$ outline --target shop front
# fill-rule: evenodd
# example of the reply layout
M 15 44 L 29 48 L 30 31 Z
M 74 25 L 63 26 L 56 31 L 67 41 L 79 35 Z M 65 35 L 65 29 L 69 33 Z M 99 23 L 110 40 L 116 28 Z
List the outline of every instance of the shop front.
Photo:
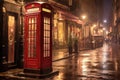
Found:
M 64 49 L 68 47 L 68 42 L 69 44 L 68 40 L 69 42 L 69 38 L 71 35 L 72 44 L 73 46 L 74 42 L 74 39 L 77 38 L 79 42 L 80 43 L 82 32 L 81 27 L 82 29 L 82 21 L 79 20 L 78 17 L 77 17 L 73 15 L 69 12 L 65 11 L 67 12 L 59 11 L 61 10 L 56 10 L 55 14 L 54 15 L 54 20 L 53 35 L 53 41 L 54 39 L 53 44 L 55 46 L 52 46 L 56 48 L 56 49 L 60 48 L 64 48 Z
M 1 42 L 0 47 L 1 45 L 0 50 L 1 51 L 0 58 L 1 56 L 0 65 L 0 71 L 4 71 L 10 69 L 8 68 L 18 67 L 20 59 L 19 58 L 21 53 L 22 56 L 22 51 L 20 54 L 18 50 L 19 48 L 19 39 L 20 35 L 19 32 L 20 32 L 19 30 L 20 26 L 19 21 L 20 17 L 19 19 L 20 15 L 20 6 L 18 4 L 12 3 L 8 1 L 3 1 L 2 3 L 1 1 L 0 11 L 1 9 L 0 14 L 1 12 L 0 17 L 0 21 L 1 19 L 0 23 L 1 27 L 0 28 L 1 32 L 0 30 L 0 39 L 1 37 L 0 42 Z

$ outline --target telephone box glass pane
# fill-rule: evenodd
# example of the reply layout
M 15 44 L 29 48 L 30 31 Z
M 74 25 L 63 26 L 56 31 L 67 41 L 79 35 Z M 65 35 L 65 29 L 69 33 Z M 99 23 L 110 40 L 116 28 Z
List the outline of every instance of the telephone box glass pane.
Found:
M 44 55 L 42 56 L 46 57 L 50 57 L 50 18 L 46 17 L 44 17 Z
M 28 30 L 28 57 L 31 58 L 36 58 L 36 26 L 37 28 L 36 23 L 36 17 L 31 17 L 27 19 L 29 19 L 29 23 L 28 26 L 29 24 L 28 28 L 29 32 Z

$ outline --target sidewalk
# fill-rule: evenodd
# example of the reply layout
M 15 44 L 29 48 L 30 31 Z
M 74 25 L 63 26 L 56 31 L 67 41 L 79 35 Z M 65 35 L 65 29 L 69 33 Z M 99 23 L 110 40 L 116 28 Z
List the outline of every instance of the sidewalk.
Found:
M 72 54 L 69 54 L 68 49 L 56 49 L 58 50 L 53 50 L 52 59 L 53 63 L 55 61 L 57 61 L 71 57 L 76 55 L 75 51 L 74 53 L 73 51 Z M 86 49 L 84 48 L 80 50 L 79 49 L 79 53 L 82 51 L 88 50 L 90 49 Z
M 7 71 L 3 72 L 0 72 L 0 80 L 38 80 L 36 78 L 22 77 L 16 75 L 23 72 L 23 69 L 19 69 L 17 68 L 15 69 L 11 69 Z M 64 59 L 70 57 L 68 52 L 67 49 L 57 49 L 59 50 L 54 50 L 52 56 L 52 60 L 53 62 L 56 61 Z M 54 71 L 54 70 L 53 69 L 53 71 Z M 40 79 L 39 78 L 39 80 L 40 80 Z
M 67 58 L 70 56 L 68 50 L 66 49 L 56 49 L 58 50 L 53 50 L 52 59 L 53 62 L 56 61 Z
M 57 61 L 68 58 L 75 55 L 75 53 L 73 51 L 72 54 L 69 54 L 68 49 L 55 49 L 57 50 L 53 50 L 52 59 L 53 63 L 55 61 Z M 88 50 L 90 49 L 83 48 L 79 50 L 79 52 L 87 50 Z
M 38 80 L 35 78 L 23 77 L 17 76 L 18 73 L 22 73 L 23 71 L 23 69 L 17 69 L 19 68 L 16 69 L 12 69 L 5 72 L 0 72 L 0 80 Z M 66 59 L 70 57 L 75 56 L 75 53 L 69 54 L 68 50 L 66 49 L 56 49 L 58 50 L 53 50 L 52 58 L 52 62 L 53 62 L 61 60 Z M 54 71 L 54 70 L 53 69 L 53 71 Z M 40 79 L 39 78 L 39 80 L 40 80 Z M 41 80 L 42 80 L 42 79 L 41 78 Z

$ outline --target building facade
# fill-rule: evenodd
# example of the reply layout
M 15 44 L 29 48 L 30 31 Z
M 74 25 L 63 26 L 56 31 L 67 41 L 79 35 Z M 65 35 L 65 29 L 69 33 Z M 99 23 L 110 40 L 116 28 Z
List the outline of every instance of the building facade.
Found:
M 114 21 L 113 26 L 113 39 L 112 37 L 113 42 L 120 44 L 120 1 L 118 0 L 113 0 L 113 14 L 114 18 L 112 19 L 114 19 L 113 23 Z
M 24 5 L 31 1 L 30 0 L 25 2 L 22 0 L 1 0 L 0 3 L 0 23 L 1 27 L 0 36 L 1 37 L 0 42 L 0 52 L 1 50 L 0 59 L 0 70 L 3 71 L 7 70 L 11 68 L 18 67 L 23 67 L 23 61 L 24 63 L 23 56 L 23 47 L 24 47 L 23 43 L 24 39 L 23 40 L 24 32 L 24 22 L 23 24 L 24 18 Z M 82 33 L 81 26 L 82 28 L 82 21 L 76 16 L 70 13 L 69 2 L 65 2 L 68 4 L 64 4 L 64 5 L 51 0 L 47 2 L 49 3 L 53 6 L 54 10 L 53 21 L 53 48 L 56 49 L 65 48 L 63 49 L 68 49 L 68 44 L 69 38 L 71 38 L 73 43 L 74 43 L 75 38 L 77 39 L 81 39 Z M 74 52 L 74 47 L 73 50 Z
M 78 17 L 72 14 L 71 15 L 70 8 L 68 6 L 64 5 L 61 4 L 54 1 L 49 1 L 49 3 L 53 6 L 54 10 L 54 14 L 53 27 L 53 48 L 58 49 L 63 48 L 67 48 L 68 46 L 69 37 L 70 35 L 74 44 L 74 40 L 75 36 L 78 38 L 80 37 L 77 37 L 81 35 L 80 34 L 82 35 L 81 29 L 82 27 L 82 21 L 80 21 Z
M 0 63 L 0 70 L 3 71 L 7 70 L 8 69 L 13 67 L 17 67 L 20 66 L 21 61 L 20 57 L 22 56 L 22 52 L 19 50 L 21 50 L 20 47 L 20 43 L 21 31 L 20 27 L 21 29 L 20 24 L 20 6 L 16 1 L 12 0 L 1 0 L 0 3 L 1 4 L 0 7 L 1 8 L 0 11 L 1 15 L 0 13 L 0 21 L 1 19 L 0 24 L 1 25 L 0 29 L 1 27 L 0 31 L 1 29 L 0 33 L 1 31 L 0 35 L 1 39 L 0 43 L 1 41 L 0 46 L 1 46 L 0 49 L 1 52 L 0 57 L 1 57 L 0 60 L 1 58 Z
M 79 1 L 80 7 L 80 16 L 81 20 L 82 20 L 84 21 L 83 28 L 82 28 L 84 32 L 83 33 L 84 35 L 82 43 L 84 42 L 84 47 L 88 49 L 91 49 L 92 47 L 96 48 L 97 47 L 101 47 L 97 44 L 101 44 L 101 42 L 103 39 L 102 35 L 103 36 L 102 34 L 101 36 L 101 27 L 103 16 L 102 14 L 103 10 L 102 12 L 103 6 L 103 0 L 91 0 L 93 1 L 85 0 L 81 0 Z M 84 15 L 87 17 L 84 19 L 83 20 L 81 16 L 82 16 Z M 98 40 L 101 38 L 100 43 Z M 95 33 L 93 32 L 97 32 L 97 34 Z
M 77 50 L 85 49 L 87 45 L 88 46 L 91 36 L 91 28 L 95 22 L 96 24 L 97 22 L 97 15 L 92 14 L 94 13 L 97 14 L 95 6 L 96 6 L 96 3 L 93 1 L 88 7 L 89 1 L 85 2 L 86 1 L 84 0 L 84 4 L 82 1 L 78 0 L 38 0 L 36 1 L 44 1 L 48 2 L 52 6 L 54 10 L 53 15 L 53 24 L 52 30 L 53 28 L 52 37 L 53 41 L 52 46 L 53 44 L 53 49 L 67 49 L 68 51 L 68 48 L 71 44 L 72 50 L 72 52 L 75 52 L 75 43 L 77 39 L 78 48 L 80 48 Z M 24 32 L 24 5 L 25 5 L 33 0 L 25 0 L 25 3 L 24 0 L 1 0 L 0 4 L 0 24 L 2 25 L 0 31 L 1 29 L 0 38 L 1 36 L 0 43 L 0 49 L 2 53 L 0 55 L 0 68 L 4 68 L 3 67 L 6 69 L 0 69 L 1 70 L 7 70 L 10 68 L 14 67 L 18 67 L 22 66 L 23 68 L 23 65 L 22 65 L 24 61 L 23 58 L 24 55 L 23 54 L 24 49 L 22 48 L 24 47 L 23 43 L 24 39 L 23 40 Z M 88 19 L 89 20 L 85 21 L 79 18 L 83 12 L 87 13 L 88 17 Z M 94 6 L 94 10 L 93 11 L 89 10 Z M 35 2 L 36 0 L 34 0 Z M 89 8 L 90 6 L 91 8 Z

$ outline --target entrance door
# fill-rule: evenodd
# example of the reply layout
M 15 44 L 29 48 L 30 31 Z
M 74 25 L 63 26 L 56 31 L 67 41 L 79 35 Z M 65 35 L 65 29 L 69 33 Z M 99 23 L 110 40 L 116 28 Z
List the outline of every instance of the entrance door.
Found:
M 15 16 L 10 16 L 12 15 L 8 16 L 8 63 L 14 63 L 15 61 L 15 48 L 14 50 L 15 44 L 15 25 L 16 21 L 15 20 Z
M 26 60 L 25 66 L 31 68 L 38 68 L 38 63 L 37 54 L 37 50 L 36 45 L 37 47 L 36 41 L 37 43 L 37 36 L 36 38 L 37 34 L 37 22 L 38 20 L 37 19 L 39 18 L 38 15 L 29 15 L 25 17 L 27 18 L 26 19 L 25 34 L 26 34 L 25 37 L 25 56 L 27 57 L 25 57 L 27 61 Z

